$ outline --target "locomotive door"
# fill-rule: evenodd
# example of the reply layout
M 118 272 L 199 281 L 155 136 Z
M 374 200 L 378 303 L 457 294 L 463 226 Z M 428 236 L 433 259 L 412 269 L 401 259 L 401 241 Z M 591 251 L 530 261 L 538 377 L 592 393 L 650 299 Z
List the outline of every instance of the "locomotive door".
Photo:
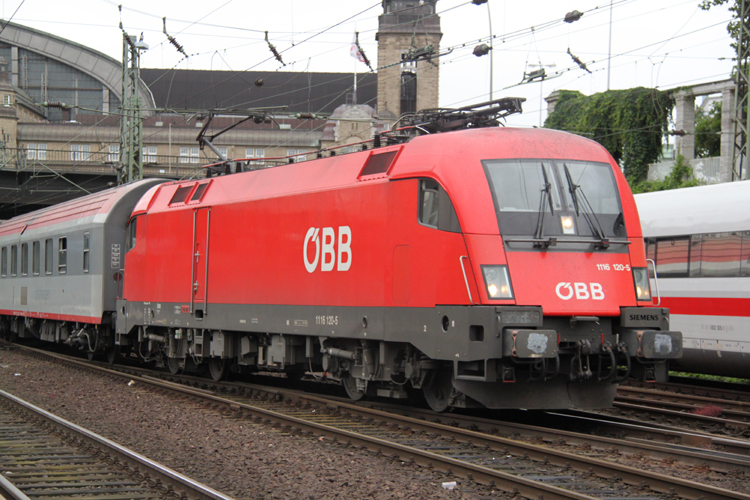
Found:
M 210 208 L 202 208 L 194 210 L 193 225 L 192 254 L 191 307 L 191 312 L 198 318 L 202 318 L 207 312 L 207 290 L 209 247 L 210 217 Z

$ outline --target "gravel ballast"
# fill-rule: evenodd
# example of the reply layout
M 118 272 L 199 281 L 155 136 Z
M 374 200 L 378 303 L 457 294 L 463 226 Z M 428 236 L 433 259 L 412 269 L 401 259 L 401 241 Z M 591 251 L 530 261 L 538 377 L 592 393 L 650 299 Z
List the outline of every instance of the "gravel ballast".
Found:
M 175 395 L 158 392 L 136 382 L 129 385 L 127 379 L 117 379 L 47 361 L 43 361 L 13 349 L 0 349 L 0 388 L 41 408 L 130 448 L 226 494 L 239 499 L 408 499 L 502 499 L 514 496 L 473 482 L 330 441 L 322 437 L 294 435 L 211 409 Z M 458 482 L 454 490 L 443 489 L 442 482 Z

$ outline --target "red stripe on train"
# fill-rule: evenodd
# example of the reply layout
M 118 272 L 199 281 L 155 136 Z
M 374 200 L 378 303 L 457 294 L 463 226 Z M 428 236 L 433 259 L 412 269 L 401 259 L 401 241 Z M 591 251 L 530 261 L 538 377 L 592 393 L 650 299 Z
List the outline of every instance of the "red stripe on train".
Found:
M 662 297 L 661 302 L 661 306 L 669 308 L 671 314 L 692 315 L 725 316 L 750 317 L 750 299 L 746 298 L 711 298 L 689 297 Z
M 93 317 L 74 315 L 45 313 L 41 312 L 12 310 L 4 310 L 0 309 L 0 315 L 17 316 L 64 321 L 79 322 L 93 324 L 102 324 L 102 317 Z

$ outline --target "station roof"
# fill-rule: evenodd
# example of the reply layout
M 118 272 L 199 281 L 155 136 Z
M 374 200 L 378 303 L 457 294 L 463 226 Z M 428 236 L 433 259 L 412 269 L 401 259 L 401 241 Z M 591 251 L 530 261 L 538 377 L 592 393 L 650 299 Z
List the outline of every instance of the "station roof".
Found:
M 354 73 L 316 73 L 294 72 L 192 70 L 174 69 L 155 69 L 141 68 L 141 78 L 150 89 L 157 107 L 163 107 L 176 110 L 185 109 L 241 109 L 274 108 L 274 111 L 288 113 L 310 113 L 331 114 L 336 107 L 346 103 L 347 95 L 353 91 Z M 377 75 L 373 73 L 357 74 L 357 102 L 376 107 L 377 85 Z M 262 86 L 255 85 L 258 78 L 263 80 Z

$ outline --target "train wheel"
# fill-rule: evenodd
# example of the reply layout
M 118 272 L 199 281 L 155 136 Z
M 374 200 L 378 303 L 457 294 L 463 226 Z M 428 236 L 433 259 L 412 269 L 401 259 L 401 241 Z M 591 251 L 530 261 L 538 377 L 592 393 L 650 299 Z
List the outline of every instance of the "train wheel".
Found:
M 120 357 L 120 346 L 114 345 L 107 350 L 107 362 L 111 365 L 116 364 Z
M 356 379 L 348 373 L 341 378 L 341 383 L 345 390 L 349 398 L 355 401 L 361 400 L 365 395 L 365 393 L 358 391 Z
M 215 357 L 210 359 L 208 363 L 211 376 L 213 380 L 218 381 L 226 379 L 229 374 L 231 365 L 230 361 Z
M 430 382 L 423 386 L 423 394 L 427 403 L 432 410 L 436 412 L 444 412 L 449 406 L 453 390 L 452 379 L 452 374 L 448 371 L 439 371 L 434 373 Z
M 183 371 L 181 367 L 180 368 L 180 363 L 179 359 L 167 357 L 166 361 L 166 365 L 168 369 L 171 374 L 176 375 Z

